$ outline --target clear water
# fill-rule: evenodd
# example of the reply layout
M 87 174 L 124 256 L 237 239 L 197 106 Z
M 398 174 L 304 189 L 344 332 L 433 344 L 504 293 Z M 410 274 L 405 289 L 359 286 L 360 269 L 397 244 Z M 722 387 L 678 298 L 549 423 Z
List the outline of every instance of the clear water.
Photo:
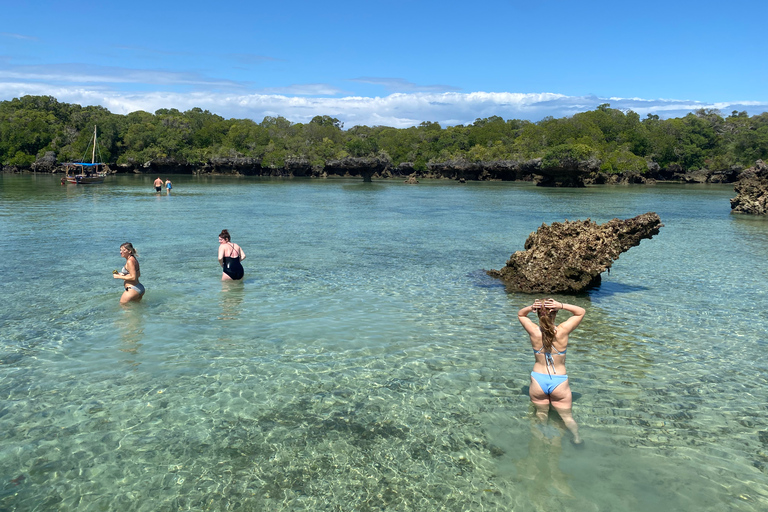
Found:
M 535 188 L 527 184 L 430 182 L 411 187 L 398 182 L 318 181 L 174 177 L 174 196 L 154 195 L 150 177 L 121 175 L 96 186 L 61 186 L 54 176 L 0 176 L 0 510 L 121 511 L 193 510 L 762 511 L 768 507 L 768 313 L 765 280 L 768 273 L 768 220 L 730 214 L 731 186 L 596 187 L 577 190 Z M 570 340 L 568 366 L 585 449 L 576 450 L 556 416 L 544 429 L 534 425 L 526 390 L 533 358 L 515 312 L 534 297 L 508 293 L 482 269 L 499 268 L 543 222 L 590 218 L 599 222 L 636 215 L 655 210 L 665 224 L 659 235 L 622 255 L 600 288 L 584 295 L 556 297 L 586 307 L 588 316 Z M 120 307 L 120 284 L 110 273 L 124 263 L 117 249 L 126 240 L 137 246 L 146 293 L 143 303 Z M 216 257 L 218 232 L 225 227 L 247 253 L 245 283 L 222 284 Z

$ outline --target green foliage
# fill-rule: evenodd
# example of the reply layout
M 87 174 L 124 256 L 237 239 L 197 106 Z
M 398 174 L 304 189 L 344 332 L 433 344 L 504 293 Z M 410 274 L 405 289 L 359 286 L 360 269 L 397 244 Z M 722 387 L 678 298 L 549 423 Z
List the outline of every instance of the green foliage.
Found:
M 649 168 L 645 159 L 634 154 L 626 148 L 622 148 L 603 155 L 600 168 L 604 172 L 609 173 L 632 172 L 643 174 Z
M 352 138 L 346 142 L 345 147 L 347 152 L 354 157 L 374 156 L 379 150 L 377 140 L 366 136 L 366 138 Z
M 29 154 L 22 151 L 17 151 L 15 155 L 9 159 L 8 158 L 7 164 L 9 165 L 23 167 L 29 167 L 35 161 L 35 157 Z
M 282 117 L 266 117 L 259 123 L 246 119 L 226 119 L 199 107 L 183 112 L 172 109 L 116 115 L 101 107 L 61 103 L 51 96 L 26 96 L 0 103 L 0 164 L 28 167 L 48 151 L 53 151 L 60 162 L 90 158 L 86 151 L 91 140 L 94 126 L 98 127 L 99 152 L 96 157 L 107 162 L 142 164 L 155 158 L 196 164 L 220 157 L 247 157 L 260 159 L 264 167 L 281 168 L 288 159 L 304 159 L 316 167 L 345 156 L 362 157 L 384 155 L 396 166 L 406 161 L 422 172 L 431 163 L 458 160 L 481 162 L 541 158 L 544 166 L 560 167 L 591 159 L 599 160 L 604 172 L 645 172 L 650 161 L 664 168 L 674 164 L 686 169 L 708 168 L 714 170 L 753 165 L 756 159 L 768 159 L 768 113 L 749 117 L 746 112 L 733 112 L 725 118 L 717 110 L 701 109 L 684 117 L 664 120 L 653 114 L 642 120 L 637 113 L 612 108 L 606 103 L 593 110 L 558 119 L 549 117 L 535 123 L 495 116 L 477 119 L 468 126 L 441 127 L 439 123 L 426 121 L 414 127 L 399 129 L 382 126 L 355 126 L 345 131 L 339 119 L 329 116 L 316 116 L 306 124 L 296 124 Z
M 286 152 L 285 148 L 278 146 L 274 141 L 270 140 L 270 141 L 265 149 L 264 155 L 262 159 L 262 166 L 268 168 L 281 168 L 285 166 Z
M 579 162 L 591 159 L 595 156 L 595 152 L 593 148 L 584 144 L 560 144 L 546 150 L 542 159 L 542 167 L 547 168 L 565 168 L 578 166 Z

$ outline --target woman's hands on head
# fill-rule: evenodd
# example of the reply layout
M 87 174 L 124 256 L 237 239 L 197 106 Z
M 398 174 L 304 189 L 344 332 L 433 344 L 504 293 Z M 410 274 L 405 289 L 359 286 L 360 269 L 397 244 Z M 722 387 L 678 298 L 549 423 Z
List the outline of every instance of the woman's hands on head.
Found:
M 531 307 L 532 311 L 537 311 L 541 309 L 552 310 L 558 310 L 563 309 L 563 303 L 550 298 L 544 300 L 536 299 Z

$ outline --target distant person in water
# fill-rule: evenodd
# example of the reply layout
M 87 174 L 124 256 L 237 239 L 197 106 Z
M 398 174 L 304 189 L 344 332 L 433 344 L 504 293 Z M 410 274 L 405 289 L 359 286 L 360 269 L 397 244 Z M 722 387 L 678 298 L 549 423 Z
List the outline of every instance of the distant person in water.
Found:
M 133 301 L 141 301 L 146 289 L 139 283 L 140 271 L 139 263 L 137 259 L 137 252 L 131 243 L 126 242 L 120 246 L 120 256 L 126 259 L 126 263 L 120 271 L 113 271 L 113 278 L 124 280 L 124 291 L 120 299 L 120 303 L 123 304 Z
M 518 319 L 529 335 L 535 357 L 535 361 L 530 381 L 529 396 L 536 409 L 536 417 L 546 423 L 550 405 L 556 410 L 573 436 L 573 443 L 578 445 L 582 442 L 578 432 L 578 426 L 572 415 L 572 393 L 565 368 L 565 358 L 569 335 L 581 323 L 586 311 L 580 307 L 556 301 L 551 299 L 535 300 L 533 304 L 518 310 Z M 555 325 L 555 316 L 560 309 L 573 314 L 559 325 Z M 538 325 L 528 318 L 529 313 L 536 311 L 539 321 Z
M 161 192 L 163 184 L 163 180 L 159 177 L 154 181 L 154 186 L 157 193 Z
M 244 274 L 244 270 L 240 262 L 247 257 L 239 245 L 232 242 L 229 232 L 225 229 L 220 233 L 219 238 L 218 260 L 221 265 L 223 270 L 222 281 L 231 280 L 239 280 L 243 278 Z
M 172 184 L 170 179 L 167 179 L 165 182 L 166 192 L 167 190 L 167 195 L 170 195 L 172 187 Z

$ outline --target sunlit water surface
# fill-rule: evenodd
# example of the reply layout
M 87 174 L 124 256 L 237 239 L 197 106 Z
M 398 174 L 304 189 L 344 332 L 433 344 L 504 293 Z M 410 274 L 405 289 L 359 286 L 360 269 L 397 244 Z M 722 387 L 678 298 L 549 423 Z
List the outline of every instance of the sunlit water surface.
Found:
M 0 510 L 121 511 L 236 510 L 765 511 L 768 507 L 768 299 L 768 220 L 730 214 L 730 186 L 597 187 L 582 189 L 543 189 L 520 183 L 421 183 L 201 178 L 174 176 L 173 196 L 155 195 L 150 176 L 109 177 L 101 186 L 61 186 L 55 176 L 0 176 Z M 556 297 L 586 307 L 586 319 L 570 339 L 568 367 L 585 448 L 577 450 L 555 414 L 545 428 L 534 425 L 527 393 L 533 356 L 515 313 L 535 297 L 508 292 L 482 270 L 501 267 L 539 225 L 569 219 L 627 218 L 649 211 L 657 212 L 665 225 L 660 234 L 623 254 L 598 288 L 584 295 Z M 137 246 L 146 295 L 142 304 L 119 306 L 121 287 L 110 272 L 123 265 L 118 246 L 127 240 Z M 218 232 L 225 227 L 247 253 L 245 282 L 222 285 L 216 257 Z

